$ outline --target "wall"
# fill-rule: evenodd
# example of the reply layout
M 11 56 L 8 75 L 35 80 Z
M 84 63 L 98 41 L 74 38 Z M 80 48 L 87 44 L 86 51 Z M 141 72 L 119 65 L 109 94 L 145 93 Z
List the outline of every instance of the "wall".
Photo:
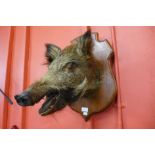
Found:
M 102 26 L 100 27 L 96 26 L 91 28 L 93 32 L 98 32 L 100 40 L 108 39 L 114 49 L 115 59 L 115 64 L 113 67 L 116 77 L 118 88 L 118 93 L 117 102 L 105 111 L 91 117 L 89 121 L 85 122 L 79 114 L 67 107 L 60 111 L 46 117 L 42 117 L 38 114 L 38 110 L 41 105 L 41 102 L 32 107 L 28 107 L 24 108 L 17 105 L 14 99 L 14 95 L 20 92 L 27 87 L 34 81 L 40 78 L 45 73 L 47 69 L 45 65 L 42 65 L 44 62 L 45 43 L 54 43 L 62 48 L 69 44 L 72 39 L 84 33 L 88 28 L 84 26 L 78 26 L 71 27 L 0 27 L 0 88 L 6 92 L 9 97 L 13 100 L 14 104 L 10 105 L 0 93 L 0 128 L 11 128 L 15 125 L 19 128 L 155 128 L 155 98 L 154 100 L 155 92 L 155 48 L 154 44 L 155 42 L 155 27 L 106 27 Z

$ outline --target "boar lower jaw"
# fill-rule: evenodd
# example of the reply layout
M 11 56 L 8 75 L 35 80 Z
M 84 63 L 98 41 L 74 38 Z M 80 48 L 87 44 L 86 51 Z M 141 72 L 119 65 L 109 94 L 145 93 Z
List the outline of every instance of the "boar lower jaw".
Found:
M 78 101 L 79 96 L 77 95 L 76 97 L 74 94 L 74 89 L 70 88 L 69 88 L 65 90 L 56 91 L 54 92 L 50 92 L 46 95 L 46 99 L 42 106 L 39 110 L 39 114 L 41 114 L 42 116 L 49 115 L 47 114 L 52 113 L 63 108 L 68 104 L 70 104 L 76 101 L 77 99 Z

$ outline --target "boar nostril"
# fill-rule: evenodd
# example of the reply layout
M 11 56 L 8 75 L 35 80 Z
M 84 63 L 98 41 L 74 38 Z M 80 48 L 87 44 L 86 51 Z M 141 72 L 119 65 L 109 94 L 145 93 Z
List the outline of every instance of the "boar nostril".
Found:
M 29 100 L 28 96 L 24 96 L 19 98 L 19 102 L 24 103 L 22 104 L 27 104 Z
M 18 104 L 22 106 L 27 106 L 32 105 L 31 97 L 26 93 L 24 93 L 20 95 L 16 95 L 14 96 Z

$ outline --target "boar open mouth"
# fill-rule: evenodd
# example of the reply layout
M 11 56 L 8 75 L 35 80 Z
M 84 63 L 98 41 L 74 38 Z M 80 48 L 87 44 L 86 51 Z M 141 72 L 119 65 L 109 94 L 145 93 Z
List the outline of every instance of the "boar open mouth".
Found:
M 39 114 L 41 114 L 42 116 L 49 115 L 47 114 L 52 113 L 65 107 L 66 105 L 71 103 L 77 100 L 78 98 L 78 96 L 74 96 L 73 93 L 73 89 L 68 89 L 66 90 L 55 90 L 47 93 L 49 94 L 46 94 L 46 98 L 45 101 L 42 106 L 39 110 Z
M 64 98 L 63 100 L 60 92 L 61 91 L 51 91 L 53 92 L 48 92 L 48 95 L 47 93 L 45 101 L 42 106 L 39 110 L 39 114 L 41 114 L 43 116 L 56 111 L 59 104 L 60 106 L 61 104 L 64 105 Z

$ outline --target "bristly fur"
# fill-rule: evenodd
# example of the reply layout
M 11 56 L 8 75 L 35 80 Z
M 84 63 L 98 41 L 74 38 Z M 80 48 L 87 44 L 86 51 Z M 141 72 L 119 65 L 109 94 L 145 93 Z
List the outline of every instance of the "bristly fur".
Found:
M 90 29 L 84 33 L 83 37 L 84 39 L 89 38 L 91 38 L 91 29 Z
M 50 45 L 52 44 L 47 43 L 46 45 L 45 43 L 46 49 L 45 56 L 46 62 L 43 64 L 48 65 L 52 62 L 52 58 L 50 56 L 48 51 L 50 50 Z
M 45 57 L 47 61 L 48 62 L 44 63 L 48 65 L 48 72 L 41 79 L 33 84 L 26 90 L 31 97 L 32 99 L 32 105 L 36 103 L 40 100 L 50 92 L 51 94 L 55 92 L 57 92 L 56 94 L 61 96 L 62 100 L 58 99 L 57 101 L 65 101 L 72 102 L 78 100 L 78 97 L 86 97 L 89 93 L 90 91 L 92 95 L 100 86 L 101 80 L 100 76 L 102 76 L 102 71 L 100 64 L 93 56 L 91 52 L 92 48 L 92 43 L 91 32 L 89 29 L 84 35 L 80 37 L 76 43 L 73 43 L 61 51 L 61 50 L 58 46 L 51 44 L 46 44 L 46 50 Z M 64 102 L 62 106 L 58 103 L 56 102 L 54 109 L 57 108 L 64 107 Z M 47 111 L 49 112 L 49 108 Z M 44 107 L 46 107 L 45 104 Z M 49 105 L 49 100 L 48 103 Z

